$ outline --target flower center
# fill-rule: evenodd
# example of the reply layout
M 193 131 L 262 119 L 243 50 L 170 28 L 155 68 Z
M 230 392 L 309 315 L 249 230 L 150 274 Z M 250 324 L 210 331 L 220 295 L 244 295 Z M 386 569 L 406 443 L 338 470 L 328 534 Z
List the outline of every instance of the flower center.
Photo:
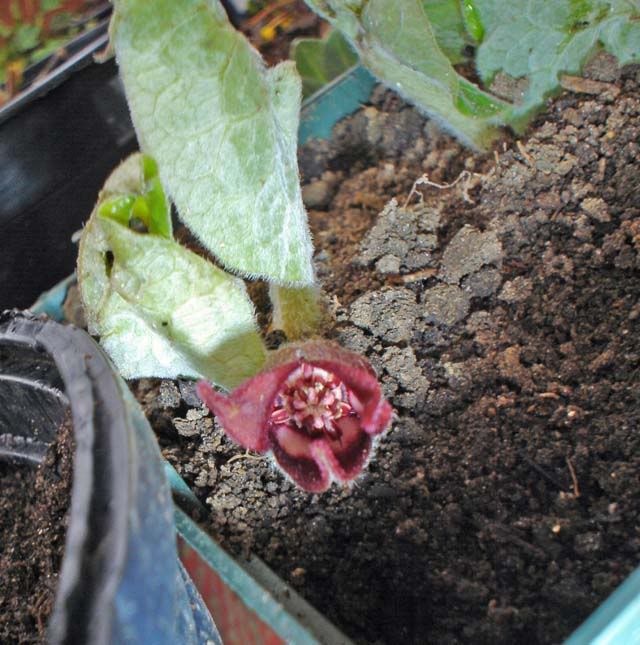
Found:
M 326 433 L 331 439 L 340 439 L 342 432 L 336 422 L 340 418 L 354 413 L 346 387 L 334 374 L 309 364 L 304 363 L 290 374 L 276 398 L 270 420 L 274 424 L 279 425 L 284 424 L 291 425 L 311 436 L 318 436 Z

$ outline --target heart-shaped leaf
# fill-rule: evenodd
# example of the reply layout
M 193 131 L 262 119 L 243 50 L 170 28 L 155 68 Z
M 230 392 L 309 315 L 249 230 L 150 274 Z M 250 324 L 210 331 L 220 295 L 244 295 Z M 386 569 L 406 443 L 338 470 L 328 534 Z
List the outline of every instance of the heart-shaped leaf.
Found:
M 477 55 L 477 68 L 483 80 L 488 84 L 500 70 L 515 79 L 524 78 L 529 82 L 520 102 L 513 110 L 513 119 L 528 117 L 540 107 L 546 97 L 559 88 L 561 73 L 577 74 L 600 44 L 608 51 L 617 57 L 620 64 L 640 61 L 640 3 L 636 0 L 587 0 L 578 2 L 574 0 L 473 0 L 485 29 L 485 36 Z

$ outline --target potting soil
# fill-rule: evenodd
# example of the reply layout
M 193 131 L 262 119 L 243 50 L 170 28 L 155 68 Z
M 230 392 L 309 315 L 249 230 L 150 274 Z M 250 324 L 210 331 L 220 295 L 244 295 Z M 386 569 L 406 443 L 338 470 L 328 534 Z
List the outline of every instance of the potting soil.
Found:
M 558 643 L 568 636 L 640 562 L 640 456 L 640 160 L 640 68 L 618 69 L 611 57 L 599 56 L 587 71 L 589 80 L 571 80 L 573 90 L 552 101 L 522 141 L 509 140 L 484 156 L 465 150 L 392 94 L 378 89 L 371 104 L 337 126 L 332 141 L 305 145 L 300 156 L 306 200 L 317 251 L 315 261 L 334 321 L 322 333 L 369 357 L 398 416 L 365 473 L 350 489 L 336 486 L 324 495 L 309 495 L 294 488 L 263 456 L 249 455 L 228 440 L 195 398 L 192 384 L 145 380 L 134 385 L 168 457 L 206 505 L 210 514 L 202 520 L 214 537 L 236 554 L 255 553 L 357 643 Z
M 0 463 L 0 643 L 45 643 L 47 620 L 53 607 L 58 575 L 62 561 L 72 481 L 73 433 L 71 422 L 67 419 L 58 433 L 56 441 L 50 448 L 43 462 L 36 468 Z

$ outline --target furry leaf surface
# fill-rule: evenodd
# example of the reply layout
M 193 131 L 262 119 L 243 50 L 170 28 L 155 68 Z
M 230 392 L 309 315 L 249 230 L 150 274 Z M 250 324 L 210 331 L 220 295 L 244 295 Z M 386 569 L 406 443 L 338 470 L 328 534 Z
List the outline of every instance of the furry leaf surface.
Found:
M 185 224 L 225 267 L 251 277 L 260 277 L 278 284 L 303 286 L 313 283 L 312 246 L 300 190 L 296 155 L 301 83 L 291 60 L 269 69 L 243 35 L 233 29 L 219 0 L 116 0 L 111 35 L 133 119 L 142 148 L 158 161 L 161 179 Z
M 101 206 L 122 196 L 140 194 L 143 184 L 142 155 L 136 153 L 118 167 L 107 180 L 96 207 L 82 234 L 78 264 L 78 278 L 90 333 L 100 335 L 100 342 L 125 378 L 151 377 L 174 378 L 181 376 L 210 379 L 217 384 L 230 389 L 257 372 L 264 362 L 265 352 L 256 324 L 252 304 L 240 279 L 230 275 L 171 239 L 158 234 L 136 232 L 120 221 L 118 215 L 106 214 Z
M 398 0 L 391 2 L 384 0 L 307 0 L 307 4 L 330 21 L 343 32 L 358 52 L 361 62 L 375 74 L 377 78 L 455 134 L 469 145 L 480 149 L 485 148 L 498 136 L 495 124 L 503 121 L 511 105 L 486 93 L 459 75 L 439 45 L 423 3 L 419 0 Z
M 558 89 L 561 73 L 577 74 L 599 46 L 616 56 L 620 65 L 640 61 L 640 2 L 636 0 L 552 0 L 475 0 L 475 5 L 485 30 L 485 37 L 477 52 L 477 69 L 485 83 L 490 83 L 496 73 L 501 71 L 514 78 L 527 78 L 528 84 L 520 102 L 513 108 L 513 119 L 527 117 L 541 106 L 545 98 Z

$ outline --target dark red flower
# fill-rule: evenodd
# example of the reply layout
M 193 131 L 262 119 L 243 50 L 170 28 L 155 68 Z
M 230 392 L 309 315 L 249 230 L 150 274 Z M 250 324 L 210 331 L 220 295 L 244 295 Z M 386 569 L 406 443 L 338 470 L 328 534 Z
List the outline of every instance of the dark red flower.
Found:
M 375 437 L 388 427 L 392 413 L 391 406 L 384 400 L 374 371 L 364 358 L 328 341 L 308 341 L 300 344 L 289 345 L 273 353 L 266 368 L 260 373 L 246 381 L 227 396 L 217 392 L 206 382 L 198 383 L 198 394 L 217 418 L 228 435 L 243 446 L 261 453 L 271 452 L 280 468 L 299 486 L 309 492 L 324 492 L 333 481 L 346 482 L 354 480 L 365 466 L 372 452 Z

